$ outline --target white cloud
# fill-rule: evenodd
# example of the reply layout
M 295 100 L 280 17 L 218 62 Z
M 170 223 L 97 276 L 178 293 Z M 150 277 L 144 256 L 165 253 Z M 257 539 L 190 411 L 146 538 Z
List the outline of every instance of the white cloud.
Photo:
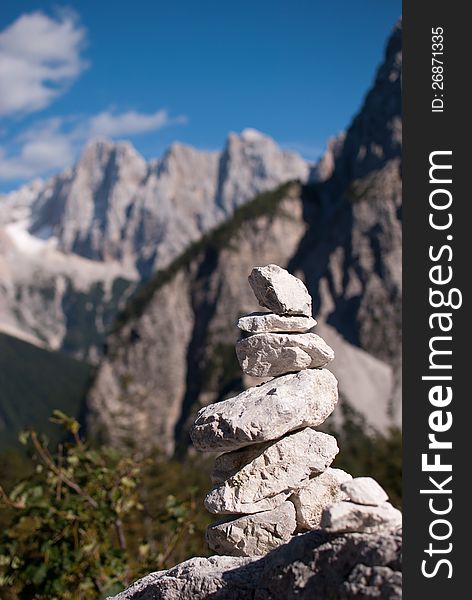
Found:
M 6 148 L 0 146 L 0 179 L 7 180 L 16 180 L 29 179 L 51 171 L 65 168 L 71 164 L 75 156 L 74 142 L 71 136 L 60 131 L 62 120 L 58 119 L 51 119 L 22 133 L 17 139 L 20 144 L 19 149 L 16 153 L 8 152 Z
M 55 19 L 40 12 L 35 12 L 22 15 L 0 33 L 0 116 L 8 116 L 33 112 L 46 107 L 58 96 L 64 92 L 70 84 L 82 72 L 86 65 L 80 55 L 85 42 L 86 30 L 78 24 L 77 19 L 71 12 L 64 12 Z
M 50 17 L 39 11 L 21 15 L 11 24 L 0 32 L 0 117 L 20 117 L 47 107 L 57 97 L 62 94 L 87 66 L 81 56 L 86 39 L 86 29 L 79 24 L 76 14 L 69 10 L 64 10 L 54 18 Z M 163 109 L 148 114 L 131 110 L 123 112 L 109 109 L 94 115 L 60 117 L 37 121 L 13 137 L 9 137 L 8 128 L 0 132 L 6 141 L 0 147 L 0 180 L 16 181 L 46 175 L 72 165 L 84 142 L 94 137 L 107 137 L 113 139 L 132 136 L 158 130 L 166 126 L 187 122 L 185 117 L 172 117 Z
M 115 114 L 109 110 L 100 113 L 90 119 L 89 126 L 89 137 L 104 136 L 113 138 L 144 133 L 160 129 L 168 125 L 186 122 L 186 118 L 182 116 L 174 118 L 169 117 L 167 111 L 161 110 L 148 114 L 130 111 L 119 114 Z
M 108 110 L 95 115 L 76 118 L 53 118 L 37 123 L 20 133 L 8 147 L 0 147 L 0 180 L 23 180 L 48 174 L 70 166 L 76 158 L 82 145 L 93 137 L 107 137 L 112 139 L 151 132 L 170 125 L 186 123 L 186 116 L 170 117 L 166 111 L 162 110 L 147 114 L 134 111 L 119 113 Z

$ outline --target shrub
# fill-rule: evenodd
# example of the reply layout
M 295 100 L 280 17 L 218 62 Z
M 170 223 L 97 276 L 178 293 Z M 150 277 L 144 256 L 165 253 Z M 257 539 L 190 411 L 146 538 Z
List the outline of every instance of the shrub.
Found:
M 124 588 L 133 580 L 149 572 L 168 567 L 188 544 L 194 533 L 197 504 L 194 489 L 180 486 L 179 494 L 158 495 L 158 502 L 146 515 L 143 505 L 143 495 L 149 495 L 149 482 L 163 476 L 155 464 L 120 454 L 112 448 L 93 448 L 80 439 L 78 422 L 55 410 L 53 421 L 65 428 L 70 436 L 70 441 L 59 445 L 55 454 L 51 453 L 45 440 L 33 431 L 22 434 L 22 441 L 31 445 L 33 450 L 34 470 L 32 475 L 16 484 L 9 492 L 0 487 L 0 505 L 9 515 L 9 521 L 0 535 L 0 576 L 1 596 L 14 598 L 38 600 L 61 600 L 67 598 L 82 600 L 103 598 Z M 147 489 L 143 487 L 143 480 L 147 480 Z M 145 526 L 151 515 L 152 523 Z

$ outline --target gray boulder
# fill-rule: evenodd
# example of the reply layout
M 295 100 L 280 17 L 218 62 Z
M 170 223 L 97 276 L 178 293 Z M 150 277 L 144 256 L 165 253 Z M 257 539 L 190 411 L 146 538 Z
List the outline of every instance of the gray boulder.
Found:
M 324 422 L 334 409 L 338 400 L 337 381 L 332 373 L 324 369 L 308 369 L 295 374 L 286 375 L 269 381 L 259 386 L 248 389 L 235 397 L 202 408 L 199 412 L 190 434 L 196 450 L 205 451 L 222 452 L 236 449 L 252 444 L 277 439 L 289 432 L 306 427 L 314 427 Z
M 298 489 L 306 484 L 309 478 L 326 470 L 338 452 L 337 440 L 332 436 L 310 428 L 306 428 L 282 438 L 260 449 L 258 454 L 225 481 L 216 485 L 205 498 L 205 506 L 210 512 L 223 514 L 230 513 L 252 513 L 270 509 L 282 503 L 285 498 L 278 495 Z M 224 473 L 224 455 L 217 458 L 216 468 L 220 474 Z M 230 469 L 239 461 L 230 459 Z M 242 452 L 246 458 L 247 454 L 244 450 L 234 452 L 234 454 Z
M 323 511 L 321 521 L 321 527 L 331 532 L 341 533 L 348 532 L 373 532 L 378 531 L 383 528 L 393 529 L 402 525 L 402 513 L 387 502 L 385 502 L 379 506 L 369 506 L 346 501 L 340 501 L 328 507 Z
M 242 516 L 223 519 L 209 526 L 206 532 L 206 540 L 211 550 L 223 555 L 240 556 L 263 556 L 273 549 L 290 540 L 296 529 L 296 520 L 294 504 L 287 501 L 272 510 Z
M 316 368 L 325 366 L 334 359 L 334 351 L 321 337 L 313 333 L 259 333 L 238 341 L 236 345 L 236 353 L 243 372 L 256 377 L 274 377 L 309 368 Z
M 310 316 L 292 316 L 278 315 L 274 313 L 252 313 L 242 317 L 238 321 L 237 325 L 239 329 L 251 333 L 271 333 L 283 332 L 302 333 L 307 332 L 317 325 L 317 321 Z
M 400 531 L 383 531 L 379 533 L 348 534 L 335 536 L 317 530 L 300 535 L 261 558 L 214 556 L 207 558 L 194 558 L 166 571 L 151 574 L 138 581 L 125 591 L 115 596 L 113 600 L 312 600 L 316 599 L 345 600 L 402 600 L 402 539 Z

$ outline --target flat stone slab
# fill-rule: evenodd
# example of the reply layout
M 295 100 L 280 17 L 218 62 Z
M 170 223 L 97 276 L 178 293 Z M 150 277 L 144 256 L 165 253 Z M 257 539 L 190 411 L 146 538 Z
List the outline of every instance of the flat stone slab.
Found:
M 290 499 L 295 505 L 298 531 L 305 531 L 319 528 L 323 510 L 334 503 L 343 500 L 348 500 L 347 496 L 341 489 L 341 484 L 352 479 L 351 475 L 340 469 L 332 468 L 328 468 L 326 471 L 310 479 L 304 487 L 294 491 Z
M 275 440 L 290 432 L 307 427 L 314 427 L 324 422 L 334 409 L 338 400 L 337 381 L 331 372 L 325 369 L 311 369 L 280 377 L 244 391 L 235 397 L 205 407 L 200 410 L 190 434 L 195 448 L 200 451 L 221 452 L 233 450 L 256 443 Z
M 292 334 L 288 333 L 259 333 L 238 341 L 236 345 L 236 353 L 241 367 L 244 373 L 258 377 L 278 376 L 310 368 L 319 368 L 325 366 L 334 359 L 334 351 L 321 337 L 313 333 Z
M 375 506 L 379 506 L 388 500 L 388 496 L 384 489 L 379 484 L 376 480 L 370 477 L 359 477 L 343 483 L 342 489 L 351 501 L 359 504 Z
M 317 325 L 317 321 L 310 316 L 290 316 L 278 315 L 274 313 L 264 313 L 254 313 L 241 317 L 238 321 L 237 325 L 239 329 L 251 333 L 280 333 L 284 332 L 301 333 L 307 332 Z
M 379 506 L 369 506 L 346 501 L 342 501 L 334 504 L 324 510 L 322 515 L 321 526 L 331 532 L 341 533 L 348 532 L 370 533 L 375 532 L 382 528 L 394 529 L 402 526 L 402 513 L 387 502 L 385 502 Z
M 289 541 L 296 528 L 295 508 L 291 502 L 285 502 L 274 510 L 247 515 L 234 519 L 225 519 L 209 526 L 206 532 L 206 539 L 210 549 L 222 555 L 243 557 L 262 556 L 277 547 Z
M 210 512 L 222 514 L 233 513 L 253 513 L 273 508 L 284 501 L 291 491 L 298 489 L 306 483 L 310 477 L 323 472 L 331 464 L 339 450 L 335 437 L 309 428 L 288 435 L 276 441 L 258 448 L 257 453 L 235 473 L 231 474 L 239 460 L 233 456 L 222 455 L 216 459 L 215 467 L 220 477 L 225 471 L 230 475 L 224 482 L 217 485 L 209 492 L 205 500 L 205 506 Z M 228 454 L 233 455 L 243 454 L 246 460 L 249 453 L 244 449 Z
M 265 307 L 277 314 L 286 315 L 299 315 L 312 316 L 312 300 L 304 283 L 299 279 L 292 275 L 286 270 L 274 264 L 263 267 L 257 267 L 253 269 L 248 279 L 256 297 L 260 305 Z

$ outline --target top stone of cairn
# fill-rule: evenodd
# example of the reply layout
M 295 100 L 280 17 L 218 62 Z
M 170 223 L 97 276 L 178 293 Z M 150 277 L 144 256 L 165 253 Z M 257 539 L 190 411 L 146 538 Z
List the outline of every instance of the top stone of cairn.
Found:
M 265 307 L 277 314 L 282 315 L 302 315 L 310 317 L 312 313 L 312 301 L 307 289 L 302 281 L 274 263 L 264 267 L 255 267 L 252 271 L 248 279 L 251 287 L 260 305 Z

